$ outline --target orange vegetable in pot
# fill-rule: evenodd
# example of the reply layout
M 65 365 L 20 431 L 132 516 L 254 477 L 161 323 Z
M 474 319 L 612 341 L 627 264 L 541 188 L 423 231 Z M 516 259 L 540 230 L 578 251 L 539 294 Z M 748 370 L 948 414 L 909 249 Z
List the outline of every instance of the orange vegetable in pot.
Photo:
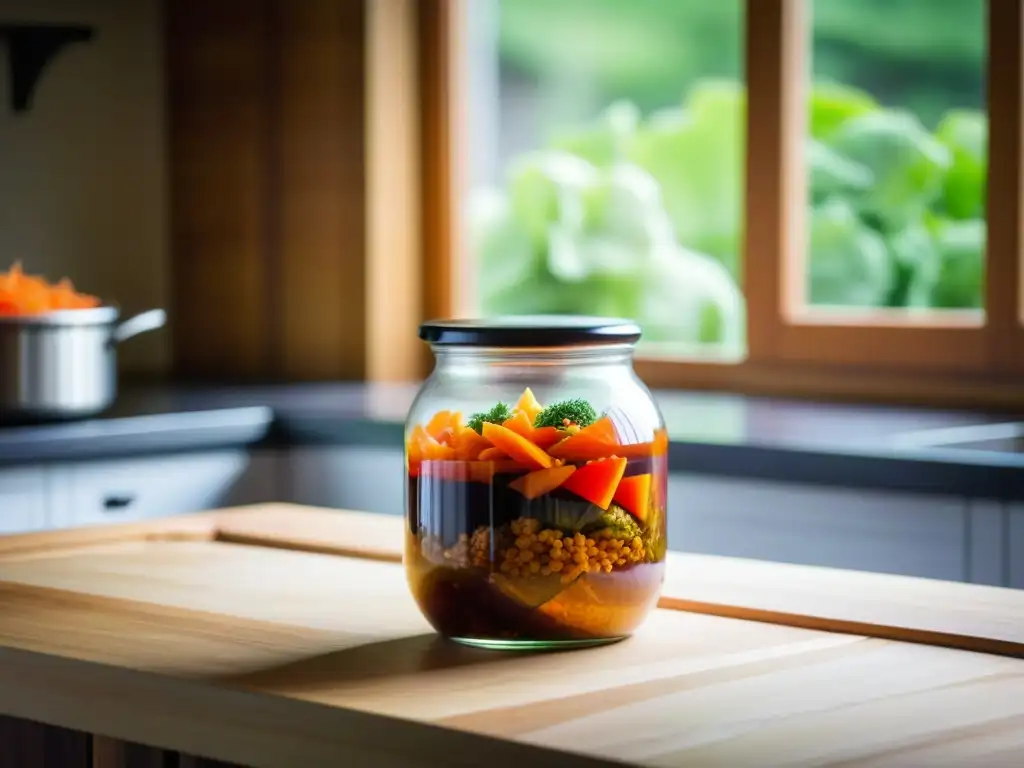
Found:
M 614 492 L 613 501 L 621 506 L 640 520 L 644 522 L 648 513 L 652 480 L 651 474 L 647 473 L 622 478 Z
M 486 449 L 479 454 L 477 458 L 481 461 L 495 461 L 506 460 L 510 458 L 508 454 L 500 448 L 492 446 Z
M 483 435 L 496 447 L 504 451 L 508 456 L 532 469 L 541 469 L 551 467 L 555 461 L 542 449 L 526 438 L 503 426 L 486 422 L 482 426 Z
M 539 470 L 526 474 L 509 484 L 509 488 L 517 491 L 528 499 L 534 499 L 551 492 L 562 485 L 577 469 L 571 465 L 563 465 Z
M 613 499 L 617 487 L 625 471 L 627 459 L 619 457 L 612 457 L 603 459 L 586 464 L 580 467 L 563 483 L 562 487 L 589 501 L 602 509 L 607 509 Z
M 54 285 L 42 278 L 25 274 L 22 270 L 20 263 L 16 263 L 7 273 L 0 273 L 0 315 L 10 316 L 35 314 L 61 310 L 95 308 L 101 304 L 98 298 L 77 292 L 70 281 L 65 279 Z
M 528 417 L 530 425 L 533 425 L 543 408 L 537 400 L 531 389 L 527 387 L 519 398 L 514 407 L 515 411 L 524 413 Z

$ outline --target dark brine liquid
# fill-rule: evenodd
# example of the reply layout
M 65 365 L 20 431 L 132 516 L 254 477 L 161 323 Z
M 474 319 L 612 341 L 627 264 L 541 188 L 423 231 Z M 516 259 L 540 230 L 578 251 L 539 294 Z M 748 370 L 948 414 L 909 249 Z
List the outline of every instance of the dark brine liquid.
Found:
M 499 473 L 480 477 L 478 463 L 473 461 L 473 479 L 451 462 L 441 472 L 427 471 L 408 477 L 406 563 L 411 589 L 425 616 L 440 633 L 462 639 L 526 641 L 588 641 L 627 636 L 637 627 L 657 600 L 664 574 L 667 469 L 664 455 L 629 459 L 624 476 L 651 474 L 652 482 L 649 503 L 640 516 L 612 503 L 605 509 L 560 488 L 530 500 L 511 486 L 523 473 Z

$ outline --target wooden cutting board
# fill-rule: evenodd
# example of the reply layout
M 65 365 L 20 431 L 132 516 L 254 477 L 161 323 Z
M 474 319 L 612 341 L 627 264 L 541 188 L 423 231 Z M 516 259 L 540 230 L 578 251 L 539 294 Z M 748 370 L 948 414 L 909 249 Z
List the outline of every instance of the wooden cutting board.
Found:
M 1024 764 L 1024 592 L 936 581 L 673 554 L 662 605 L 633 639 L 612 646 L 557 654 L 504 654 L 457 647 L 436 638 L 411 602 L 400 564 L 401 521 L 397 518 L 272 505 L 124 526 L 0 538 L 0 714 L 247 765 L 263 766 L 376 765 L 612 765 L 679 766 L 698 765 L 991 766 Z

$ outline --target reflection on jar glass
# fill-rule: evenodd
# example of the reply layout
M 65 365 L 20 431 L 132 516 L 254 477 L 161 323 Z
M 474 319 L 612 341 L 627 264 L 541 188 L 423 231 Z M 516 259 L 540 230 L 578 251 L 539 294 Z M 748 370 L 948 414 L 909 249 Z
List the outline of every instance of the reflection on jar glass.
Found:
M 420 336 L 431 344 L 437 363 L 412 406 L 406 428 L 407 516 L 405 563 L 411 590 L 424 615 L 441 634 L 468 644 L 497 648 L 581 646 L 613 641 L 630 635 L 655 605 L 663 582 L 666 545 L 667 439 L 663 421 L 649 392 L 632 370 L 633 348 L 641 333 L 635 324 L 620 320 L 561 316 L 430 322 L 420 327 Z

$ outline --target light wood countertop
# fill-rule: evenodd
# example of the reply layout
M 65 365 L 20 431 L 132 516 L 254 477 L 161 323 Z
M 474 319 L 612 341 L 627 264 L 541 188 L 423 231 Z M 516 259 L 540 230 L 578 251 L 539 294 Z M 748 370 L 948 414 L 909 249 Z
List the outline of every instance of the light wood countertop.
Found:
M 508 654 L 461 648 L 440 640 L 421 617 L 408 592 L 400 559 L 401 519 L 276 504 L 139 524 L 0 538 L 0 713 L 241 764 L 270 767 L 460 765 L 578 766 L 627 764 L 650 765 L 1024 766 L 1024 592 L 901 577 L 673 554 L 661 606 L 632 639 L 607 647 L 553 654 Z

